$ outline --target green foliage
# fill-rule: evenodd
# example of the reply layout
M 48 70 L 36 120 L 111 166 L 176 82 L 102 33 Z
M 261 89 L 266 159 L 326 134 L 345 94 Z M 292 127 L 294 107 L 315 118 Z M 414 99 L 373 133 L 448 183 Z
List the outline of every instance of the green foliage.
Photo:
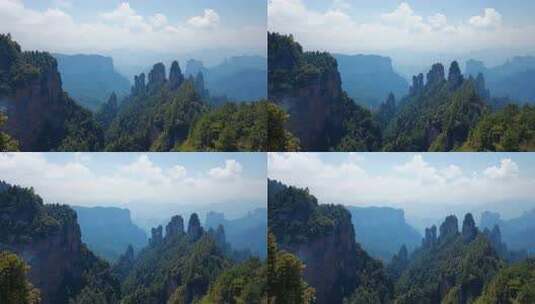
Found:
M 231 304 L 254 304 L 267 303 L 267 265 L 256 258 L 252 258 L 244 262 L 234 266 L 229 269 L 222 272 L 211 286 L 208 294 L 201 300 L 200 304 L 222 304 L 226 303 Z
M 516 105 L 509 105 L 504 108 L 493 113 L 489 113 L 483 117 L 471 131 L 467 141 L 462 148 L 462 150 L 473 151 L 535 151 L 535 107 L 527 105 L 521 108 Z
M 269 303 L 278 304 L 306 304 L 315 302 L 315 290 L 307 285 L 307 283 L 302 279 L 304 267 L 303 263 L 294 255 L 285 251 L 278 250 L 277 243 L 274 235 L 270 232 L 268 235 L 268 291 Z
M 299 140 L 295 137 L 290 132 L 285 129 L 285 124 L 288 122 L 289 116 L 287 113 L 275 104 L 267 101 L 266 105 L 266 109 L 268 117 L 268 135 L 267 133 L 268 139 L 267 151 L 279 151 L 296 152 L 300 150 L 299 144 Z
M 18 145 L 17 141 L 13 139 L 7 134 L 3 132 L 0 132 L 0 152 L 17 151 L 18 149 Z M 6 115 L 5 117 L 1 111 L 0 114 L 0 128 L 4 125 L 7 120 L 7 119 Z
M 6 304 L 39 304 L 41 301 L 39 291 L 33 287 L 26 277 L 27 272 L 29 271 L 29 267 L 17 255 L 4 251 L 0 251 L 0 302 Z
M 501 270 L 492 280 L 489 284 L 487 284 L 481 297 L 477 299 L 476 304 L 526 304 L 535 303 L 535 259 L 527 259 L 529 260 L 512 265 Z
M 188 151 L 266 151 L 266 143 L 268 136 L 268 105 L 267 101 L 261 101 L 260 102 L 233 104 L 235 103 L 226 103 L 220 107 L 214 109 L 205 113 L 196 121 L 188 138 L 179 148 L 179 150 Z

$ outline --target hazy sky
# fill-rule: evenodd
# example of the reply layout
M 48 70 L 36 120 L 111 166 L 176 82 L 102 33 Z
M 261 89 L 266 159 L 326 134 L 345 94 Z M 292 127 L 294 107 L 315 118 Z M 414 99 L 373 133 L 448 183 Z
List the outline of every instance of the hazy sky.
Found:
M 535 51 L 535 20 L 532 16 L 535 9 L 535 2 L 529 0 L 493 1 L 468 1 L 464 0 L 436 1 L 421 0 L 411 1 L 395 1 L 377 0 L 371 1 L 351 0 L 268 0 L 268 26 L 270 30 L 294 35 L 299 42 L 307 49 L 346 53 L 367 53 L 392 54 L 400 64 L 413 64 L 420 54 L 426 52 L 455 54 L 495 52 L 499 49 L 508 49 L 508 54 L 524 55 Z
M 451 213 L 473 212 L 477 215 L 482 211 L 487 209 L 501 212 L 506 216 L 517 216 L 525 210 L 535 208 L 535 154 L 527 153 L 354 153 L 270 153 L 268 157 L 268 176 L 291 185 L 306 187 L 323 203 L 335 203 L 362 206 L 389 206 L 403 208 L 409 216 L 439 218 Z
M 0 32 L 10 32 L 17 41 L 21 43 L 24 49 L 37 49 L 51 52 L 107 54 L 116 51 L 125 51 L 175 53 L 184 53 L 210 49 L 232 49 L 253 50 L 264 53 L 266 41 L 266 0 L 153 0 L 149 1 L 141 0 L 120 1 L 98 0 L 0 0 Z
M 214 204 L 251 203 L 257 207 L 266 208 L 266 156 L 262 153 L 10 153 L 0 153 L 0 179 L 10 183 L 34 188 L 37 193 L 42 196 L 46 203 L 57 203 L 87 206 L 114 206 L 125 207 L 138 212 L 154 215 L 154 210 L 175 210 L 182 206 L 197 206 L 201 207 Z

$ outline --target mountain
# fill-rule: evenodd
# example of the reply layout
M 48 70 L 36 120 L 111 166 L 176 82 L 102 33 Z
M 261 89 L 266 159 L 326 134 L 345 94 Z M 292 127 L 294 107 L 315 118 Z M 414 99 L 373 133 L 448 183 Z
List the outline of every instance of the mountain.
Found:
M 396 254 L 401 246 L 404 245 L 411 251 L 419 245 L 422 236 L 411 226 L 405 221 L 404 210 L 385 207 L 360 207 L 346 206 L 346 208 L 351 214 L 351 220 L 355 230 L 356 237 L 356 241 L 360 243 L 364 249 L 374 257 L 379 258 L 384 261 L 390 261 L 395 253 Z
M 471 59 L 466 62 L 466 73 L 475 77 L 479 72 L 484 75 L 493 96 L 498 97 L 507 97 L 521 103 L 535 103 L 535 89 L 532 84 L 535 80 L 535 57 L 531 56 L 516 56 L 504 63 L 495 67 L 489 68 L 481 61 Z
M 455 61 L 450 64 L 448 75 L 445 74 L 444 66 L 439 63 L 433 65 L 427 75 L 425 85 L 423 73 L 413 77 L 413 81 L 409 94 L 400 101 L 396 113 L 384 131 L 384 144 L 383 149 L 387 151 L 450 151 L 460 148 L 468 137 L 470 131 L 484 114 L 487 108 L 484 97 L 486 92 L 484 79 L 481 75 L 475 79 L 470 76 L 467 80 L 461 73 L 458 65 Z
M 224 213 L 210 212 L 206 215 L 205 227 L 215 229 L 220 225 L 224 226 L 226 238 L 232 247 L 237 250 L 248 250 L 254 255 L 265 258 L 267 254 L 267 210 L 263 208 L 259 208 L 242 217 L 231 220 L 226 219 Z
M 396 294 L 396 303 L 456 303 L 461 304 L 474 302 L 482 293 L 484 288 L 503 266 L 503 262 L 500 258 L 489 240 L 476 228 L 472 215 L 467 213 L 463 221 L 460 232 L 456 216 L 448 216 L 441 225 L 438 234 L 436 226 L 426 229 L 426 234 L 421 246 L 412 255 L 395 286 Z
M 279 248 L 297 256 L 306 265 L 303 274 L 304 279 L 316 292 L 317 303 L 342 303 L 345 297 L 350 303 L 358 303 L 366 298 L 375 300 L 367 303 L 390 303 L 391 286 L 386 276 L 382 263 L 370 257 L 355 240 L 355 234 L 351 220 L 351 215 L 343 206 L 318 204 L 317 199 L 309 193 L 308 189 L 301 189 L 285 185 L 276 181 L 268 180 L 268 200 L 269 208 L 268 221 L 270 230 L 276 238 Z
M 131 244 L 135 250 L 143 248 L 147 243 L 147 237 L 142 229 L 135 225 L 131 220 L 130 211 L 125 209 L 110 207 L 87 207 L 73 206 L 72 208 L 76 211 L 82 235 L 82 241 L 87 244 L 90 249 L 98 255 L 110 261 L 114 261 L 118 259 L 120 255 L 124 253 Z M 110 227 L 113 227 L 113 233 L 110 233 Z
M 535 254 L 535 241 L 533 237 L 535 230 L 535 209 L 533 210 L 524 212 L 521 216 L 507 220 L 502 220 L 500 214 L 487 211 L 481 214 L 480 223 L 482 229 L 486 228 L 492 230 L 496 224 L 499 227 L 503 241 L 507 244 L 508 248 L 514 250 L 525 250 L 530 254 Z
M 93 254 L 82 242 L 76 214 L 70 207 L 63 205 L 45 205 L 42 199 L 31 189 L 14 186 L 0 182 L 0 250 L 13 252 L 25 261 L 30 267 L 28 275 L 30 282 L 39 290 L 43 304 L 51 303 L 55 304 L 88 303 L 86 301 L 105 303 L 116 303 L 120 297 L 119 283 L 112 274 L 108 264 Z
M 225 253 L 225 236 L 223 230 L 213 231 L 206 231 L 201 225 L 198 217 L 195 213 L 191 215 L 186 230 L 181 216 L 173 216 L 170 222 L 165 226 L 165 236 L 162 225 L 152 229 L 148 246 L 141 250 L 133 262 L 122 284 L 122 289 L 125 296 L 120 303 L 156 303 L 215 303 L 243 303 L 244 298 L 248 299 L 247 303 L 261 303 L 261 299 L 265 296 L 266 279 L 262 264 L 257 260 L 249 260 L 242 264 L 234 263 Z M 222 293 L 226 291 L 221 299 L 211 302 L 209 299 Z M 240 288 L 232 289 L 231 282 L 240 282 Z
M 98 55 L 86 55 L 82 54 L 76 55 L 52 54 L 57 61 L 59 73 L 61 74 L 64 90 L 78 102 L 82 106 L 93 111 L 97 110 L 109 97 L 113 92 L 121 98 L 127 94 L 130 88 L 129 81 L 115 70 L 112 58 Z
M 225 59 L 222 63 L 207 69 L 201 61 L 192 59 L 187 62 L 185 73 L 186 77 L 195 76 L 200 72 L 204 75 L 207 88 L 213 96 L 224 96 L 230 100 L 235 101 L 247 101 L 263 99 L 267 98 L 267 61 L 265 57 L 257 56 L 236 56 Z
M 374 120 L 370 111 L 354 103 L 342 89 L 341 80 L 336 59 L 328 53 L 312 52 L 303 52 L 301 45 L 294 41 L 293 36 L 287 36 L 276 33 L 268 33 L 268 98 L 287 112 L 289 116 L 286 128 L 299 139 L 301 147 L 304 151 L 321 151 L 338 150 L 367 151 L 378 150 L 381 145 L 381 131 L 378 123 Z
M 0 34 L 0 107 L 8 118 L 6 123 L 0 131 L 4 131 L 18 141 L 19 148 L 24 151 L 48 151 L 52 150 L 71 151 L 93 151 L 103 148 L 103 132 L 93 118 L 91 113 L 80 106 L 63 91 L 61 78 L 57 66 L 57 61 L 48 53 L 32 51 L 21 51 L 21 47 L 7 35 Z
M 377 108 L 391 92 L 397 98 L 407 95 L 409 86 L 407 80 L 395 72 L 392 66 L 392 62 L 390 58 L 376 55 L 353 55 L 333 54 L 338 64 L 338 68 L 342 81 L 342 87 L 352 99 L 364 106 L 370 108 Z

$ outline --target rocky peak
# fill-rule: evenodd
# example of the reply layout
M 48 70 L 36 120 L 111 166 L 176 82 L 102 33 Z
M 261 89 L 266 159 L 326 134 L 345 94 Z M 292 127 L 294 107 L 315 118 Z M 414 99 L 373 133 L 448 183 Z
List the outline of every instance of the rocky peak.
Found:
M 398 259 L 402 262 L 407 262 L 408 260 L 408 251 L 406 246 L 404 245 L 403 244 L 399 251 L 397 255 Z
M 426 79 L 427 77 L 427 83 L 426 85 L 430 86 L 439 83 L 444 80 L 445 80 L 445 71 L 444 66 L 440 63 L 435 63 L 437 64 L 433 64 L 431 69 L 427 74 Z
M 124 255 L 123 256 L 126 260 L 131 261 L 133 261 L 134 257 L 134 250 L 132 245 L 129 245 Z
M 160 225 L 156 228 L 152 228 L 151 231 L 151 237 L 149 240 L 149 244 L 152 246 L 158 245 L 163 239 L 162 231 L 163 229 L 161 225 Z
M 412 81 L 412 85 L 410 88 L 410 94 L 413 95 L 419 94 L 423 89 L 424 87 L 424 76 L 421 72 L 419 75 L 415 76 L 414 75 Z
M 457 61 L 453 61 L 450 66 L 449 71 L 448 78 L 448 82 L 450 89 L 457 89 L 463 83 L 464 79 L 464 78 L 461 72 L 458 64 Z
M 499 244 L 502 242 L 501 237 L 501 231 L 498 225 L 494 225 L 493 229 L 490 231 L 490 235 L 489 236 L 491 240 L 491 242 L 495 244 Z
M 170 222 L 166 225 L 166 233 L 165 237 L 166 239 L 174 236 L 179 235 L 184 233 L 184 222 L 182 217 L 178 215 L 176 215 L 172 217 Z
M 220 224 L 217 228 L 215 232 L 215 237 L 216 243 L 220 246 L 224 246 L 226 242 L 226 238 L 225 233 L 224 226 Z
M 174 60 L 171 66 L 169 77 L 169 86 L 173 89 L 177 89 L 183 83 L 184 79 L 184 77 L 181 70 L 178 62 Z
M 458 220 L 456 216 L 454 215 L 449 215 L 441 225 L 440 228 L 440 234 L 439 238 L 440 240 L 444 240 L 453 236 L 455 236 L 459 233 L 458 228 Z
M 145 75 L 146 74 L 142 73 L 138 76 L 134 76 L 134 85 L 132 89 L 132 93 L 133 95 L 137 95 L 145 93 L 146 90 Z
M 117 108 L 118 103 L 117 98 L 117 96 L 115 92 L 112 92 L 112 93 L 109 98 L 107 103 L 109 106 L 113 108 Z
M 490 91 L 486 88 L 485 79 L 482 73 L 479 73 L 476 78 L 475 81 L 475 82 L 477 93 L 481 98 L 487 101 L 490 100 Z
M 153 66 L 153 67 L 148 76 L 148 82 L 147 87 L 149 92 L 153 92 L 161 86 L 166 82 L 166 76 L 165 67 L 163 63 L 158 63 Z
M 471 213 L 467 213 L 463 221 L 462 230 L 462 235 L 464 240 L 468 242 L 474 240 L 477 235 L 478 230 L 477 229 L 475 225 L 475 222 Z
M 426 248 L 428 248 L 432 247 L 436 244 L 437 238 L 437 229 L 435 225 L 431 226 L 433 227 L 427 228 L 425 230 L 425 236 L 422 242 L 422 246 Z
M 190 217 L 188 224 L 188 228 L 187 233 L 189 237 L 193 240 L 196 240 L 200 238 L 203 232 L 203 229 L 200 223 L 199 216 L 195 213 L 193 213 Z

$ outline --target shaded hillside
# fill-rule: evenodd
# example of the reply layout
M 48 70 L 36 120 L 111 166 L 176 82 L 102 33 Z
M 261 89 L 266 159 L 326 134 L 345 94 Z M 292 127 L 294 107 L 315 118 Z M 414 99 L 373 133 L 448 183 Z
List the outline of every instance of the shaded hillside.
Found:
M 257 209 L 244 216 L 236 219 L 230 220 L 226 219 L 223 213 L 213 212 L 208 212 L 206 216 L 205 227 L 215 229 L 220 225 L 224 226 L 227 241 L 229 242 L 233 249 L 240 250 L 248 250 L 253 254 L 260 257 L 265 258 L 267 254 L 267 209 Z
M 495 225 L 499 226 L 503 240 L 511 250 L 525 250 L 531 254 L 535 254 L 535 240 L 533 236 L 535 233 L 535 210 L 531 210 L 523 213 L 521 216 L 507 220 L 502 220 L 500 214 L 487 211 L 482 213 L 480 221 L 480 225 L 482 229 L 486 228 L 492 230 Z
M 18 141 L 20 149 L 24 151 L 48 151 L 52 150 L 73 151 L 93 151 L 103 148 L 103 136 L 102 131 L 93 118 L 90 112 L 81 107 L 63 91 L 61 78 L 57 68 L 57 62 L 50 54 L 42 52 L 22 52 L 20 46 L 7 35 L 0 34 L 0 107 L 4 111 L 8 118 L 1 131 L 4 131 Z
M 351 214 L 351 220 L 355 230 L 356 237 L 356 241 L 361 244 L 363 248 L 373 256 L 384 261 L 390 261 L 393 255 L 397 253 L 403 244 L 411 251 L 419 245 L 421 240 L 421 235 L 405 221 L 404 210 L 385 207 L 359 207 L 345 206 Z
M 13 186 L 0 182 L 0 250 L 7 250 L 17 254 L 30 266 L 29 279 L 34 286 L 39 289 L 43 304 L 57 304 L 86 303 L 90 301 L 102 303 L 116 303 L 120 297 L 119 283 L 111 274 L 108 264 L 94 255 L 81 241 L 80 231 L 75 211 L 65 205 L 45 205 L 40 197 L 30 189 Z
M 483 77 L 465 79 L 461 73 L 457 63 L 453 62 L 450 67 L 447 78 L 442 64 L 436 63 L 427 74 L 425 85 L 423 73 L 413 77 L 413 82 L 409 95 L 401 100 L 396 114 L 388 124 L 384 134 L 384 149 L 388 151 L 447 151 L 454 150 L 460 147 L 468 137 L 470 129 L 474 127 L 486 110 L 486 104 L 483 98 L 485 89 Z
M 276 238 L 281 249 L 296 255 L 305 264 L 304 275 L 305 281 L 316 290 L 316 296 L 318 303 L 342 303 L 344 298 L 350 299 L 350 303 L 362 301 L 364 297 L 374 300 L 367 303 L 389 303 L 391 287 L 387 279 L 381 262 L 373 259 L 356 242 L 350 213 L 342 206 L 318 204 L 317 199 L 309 193 L 308 189 L 301 189 L 285 185 L 275 181 L 268 180 L 268 198 L 269 210 L 268 218 L 269 228 Z
M 407 95 L 409 86 L 407 81 L 393 70 L 391 58 L 374 55 L 349 55 L 335 54 L 333 55 L 337 62 L 342 81 L 342 87 L 353 100 L 358 103 L 369 108 L 377 108 L 385 99 L 392 92 L 397 98 Z
M 381 130 L 369 111 L 354 103 L 342 89 L 340 75 L 337 69 L 337 62 L 330 54 L 317 52 L 303 52 L 302 47 L 290 36 L 286 36 L 275 33 L 268 33 L 268 98 L 286 111 L 289 115 L 287 129 L 297 137 L 303 150 L 308 151 L 348 150 L 357 151 L 380 150 L 381 142 Z
M 501 65 L 490 68 L 486 67 L 483 62 L 475 60 L 468 60 L 466 63 L 466 73 L 475 77 L 477 74 L 481 73 L 484 75 L 493 96 L 498 97 L 508 97 L 522 103 L 535 103 L 535 88 L 533 84 L 535 80 L 535 57 L 529 56 L 516 56 Z
M 130 82 L 115 70 L 112 58 L 98 55 L 75 55 L 53 54 L 58 63 L 58 69 L 63 82 L 63 89 L 81 105 L 90 110 L 94 111 L 98 109 L 100 105 L 107 101 L 111 94 L 116 93 L 121 98 L 127 94 L 130 88 Z
M 144 247 L 147 243 L 147 237 L 144 231 L 132 222 L 129 210 L 111 207 L 85 207 L 73 206 L 72 208 L 76 211 L 82 235 L 82 239 L 94 253 L 110 261 L 115 261 L 126 251 L 129 245 L 132 245 L 134 249 L 138 250 Z M 113 233 L 110 233 L 110 227 L 113 227 Z
M 441 225 L 438 234 L 435 226 L 426 230 L 426 235 L 422 242 L 422 246 L 414 252 L 396 284 L 396 303 L 473 303 L 482 293 L 484 287 L 504 265 L 491 243 L 476 227 L 471 214 L 466 214 L 460 232 L 456 216 L 448 216 Z

